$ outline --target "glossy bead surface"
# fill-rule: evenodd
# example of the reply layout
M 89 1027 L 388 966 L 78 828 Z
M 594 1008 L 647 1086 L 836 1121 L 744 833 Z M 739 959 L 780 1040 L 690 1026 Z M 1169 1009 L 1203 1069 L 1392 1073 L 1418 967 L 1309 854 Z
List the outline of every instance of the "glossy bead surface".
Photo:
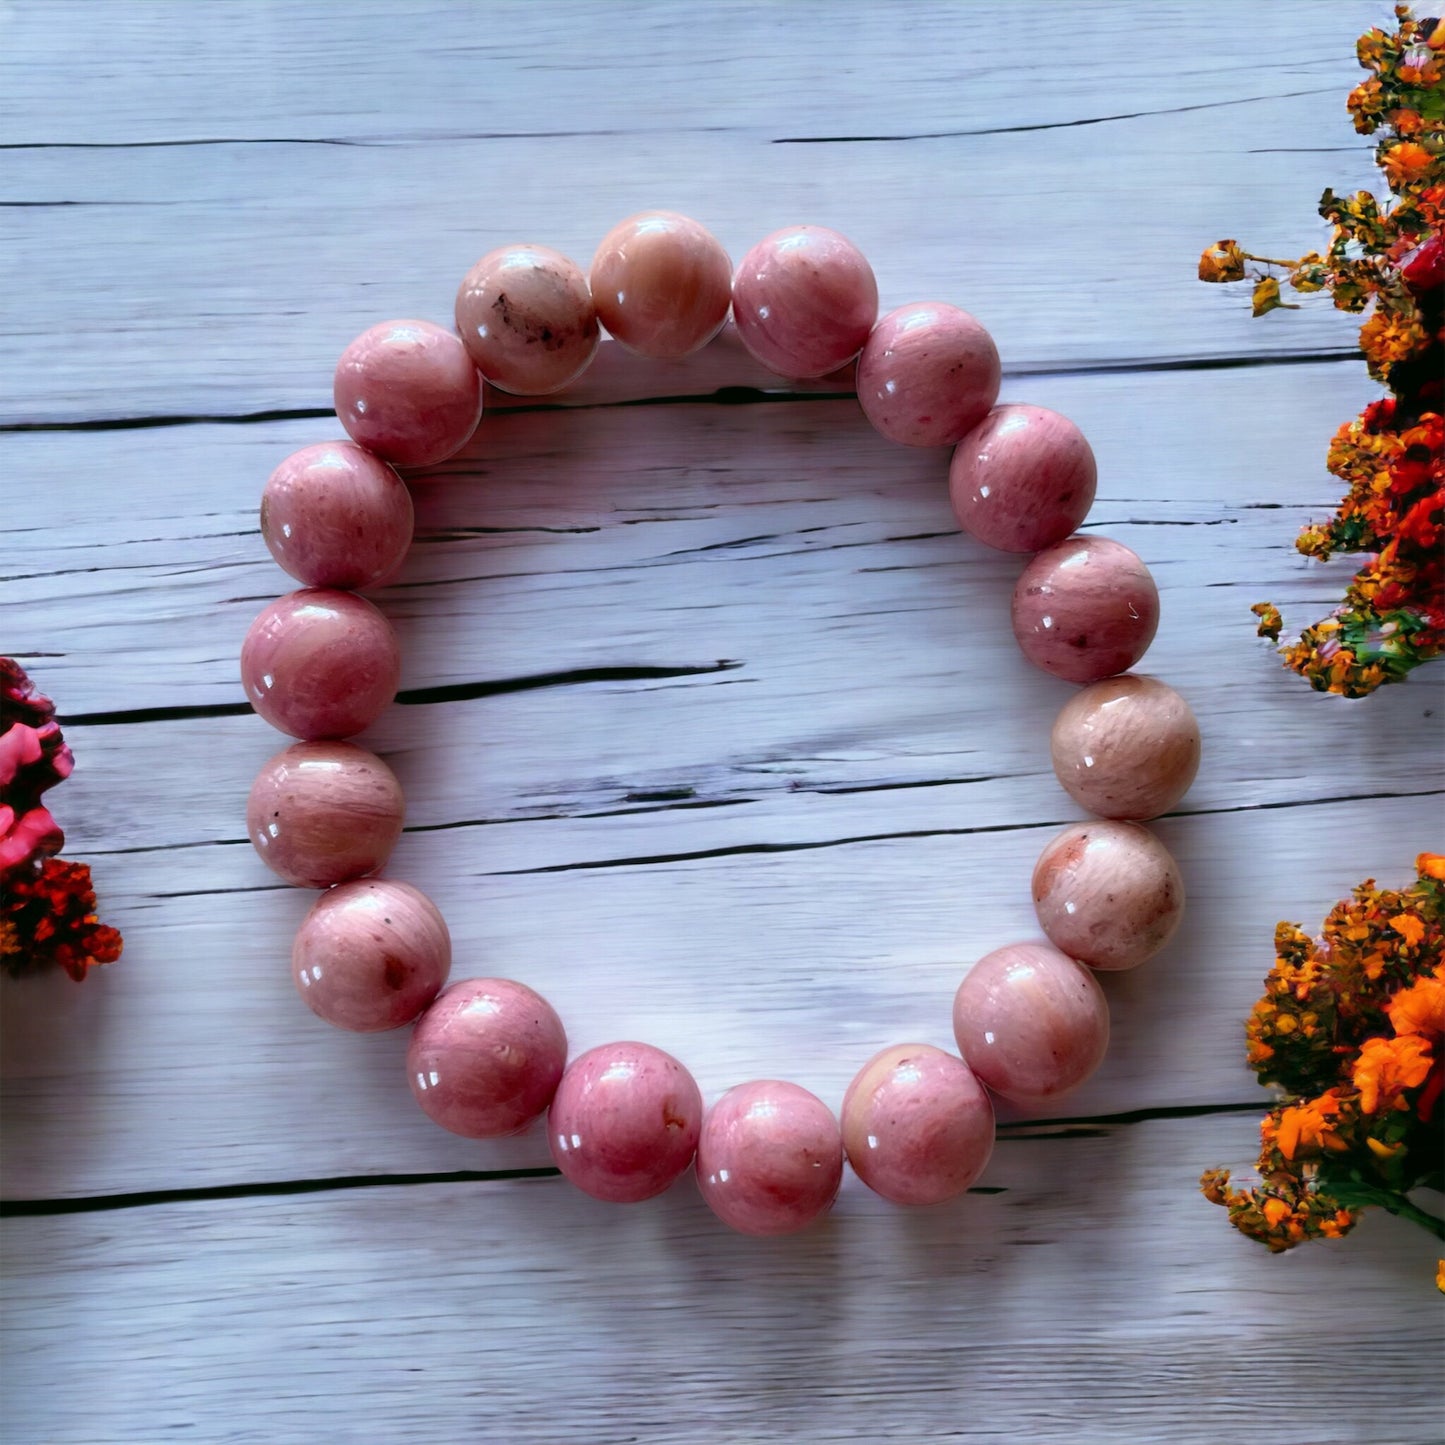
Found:
M 880 320 L 868 339 L 858 362 L 857 392 L 860 405 L 873 427 L 887 439 L 909 446 L 932 447 L 956 443 L 984 418 L 996 400 L 1001 378 L 1000 356 L 990 335 L 972 315 L 945 302 L 918 302 L 896 309 Z
M 1152 677 L 1126 673 L 1085 687 L 1061 709 L 1051 732 L 1052 763 L 1061 785 L 1081 806 L 1104 818 L 1145 821 L 1165 813 L 1184 796 L 1196 775 L 1201 753 L 1200 732 L 1191 708 L 1177 692 Z
M 1081 1084 L 1106 1056 L 1110 1018 L 1103 992 L 1090 971 L 1049 944 L 1028 942 L 998 948 L 978 961 L 957 990 L 954 1006 L 954 1032 L 965 1061 L 992 1092 L 1020 1104 L 1038 1105 Z
M 750 1082 L 732 1088 L 705 1113 L 697 1148 L 697 1174 L 702 1198 L 722 1221 L 741 1233 L 763 1236 L 789 1234 L 804 1228 L 829 1210 L 841 1184 L 843 1156 L 838 1123 L 824 1102 L 796 1084 L 771 1080 Z
M 928 1044 L 903 1044 L 880 1051 L 862 1068 L 848 1088 L 842 1108 L 842 1137 L 849 1161 L 864 1184 L 891 1202 L 908 1205 L 934 1205 L 963 1193 L 983 1173 L 994 1143 L 994 1110 L 985 1090 L 965 1062 Z
M 963 529 L 984 544 L 1008 552 L 1038 552 L 1063 541 L 1086 518 L 1096 493 L 1097 468 L 1093 452 L 1084 436 L 1068 418 L 1045 408 L 1026 404 L 1005 404 L 992 409 L 958 444 L 950 466 L 950 492 L 953 509 Z
M 700 1092 L 691 1075 L 676 1059 L 651 1045 L 621 1041 L 589 1050 L 569 1065 L 549 1111 L 548 1134 L 553 1158 L 564 1176 L 585 1193 L 607 1202 L 632 1203 L 652 1198 L 666 1190 L 693 1161 L 703 1114 Z
M 596 353 L 601 333 L 586 277 L 574 261 L 548 246 L 519 244 L 496 248 L 477 261 L 462 281 L 455 303 L 456 326 L 477 368 L 494 385 L 512 394 L 539 395 L 558 391 L 581 374 Z
M 316 1015 L 334 1026 L 360 1032 L 388 1030 L 411 1022 L 431 1003 L 448 977 L 451 955 L 450 935 L 438 909 L 419 889 L 395 880 L 365 879 L 342 883 L 322 894 L 300 926 L 292 949 L 292 975 L 299 994 Z
M 1076 683 L 1091 683 L 1127 670 L 1143 656 L 1156 632 L 1159 615 L 1159 594 L 1149 570 L 1132 550 L 1106 537 L 1074 536 L 1036 556 L 1020 576 L 1013 592 L 1011 613 L 1014 635 L 1025 657 L 1042 670 Z
M 356 338 L 342 354 L 334 377 L 334 405 L 343 427 L 356 443 L 396 466 L 414 468 L 438 464 L 463 449 L 475 430 L 483 409 L 481 380 L 458 336 L 432 323 L 419 320 L 394 320 L 375 325 Z
M 400 654 L 396 636 L 385 616 L 371 603 L 355 594 L 329 589 L 305 589 L 285 595 L 264 608 L 249 628 L 241 651 L 241 677 L 248 701 L 259 715 L 278 730 L 306 740 L 346 738 L 366 729 L 395 697 L 400 675 Z
M 690 218 L 666 211 L 650 211 L 628 218 L 608 233 L 597 250 L 590 271 L 590 290 L 600 321 L 619 342 L 647 358 L 678 360 L 698 350 L 715 336 L 726 320 L 730 303 L 732 266 L 725 250 L 708 229 Z
M 470 1138 L 497 1138 L 522 1131 L 549 1106 L 565 1068 L 567 1041 L 561 1021 L 548 1002 L 523 984 L 501 978 L 466 979 L 451 986 L 428 1008 L 416 1025 L 407 1054 L 408 1079 L 417 1102 L 432 1120 L 449 1131 Z
M 1178 928 L 1185 906 L 1184 884 L 1177 864 L 1163 843 L 1150 831 L 1134 823 L 1098 820 L 1073 825 L 1056 836 L 1042 851 L 1032 875 L 1032 893 L 1039 922 L 1052 942 L 1067 955 L 1100 970 L 1121 970 L 1136 967 L 1162 949 Z
M 847 364 L 864 346 L 877 315 L 878 295 L 874 272 L 860 250 L 849 239 L 826 227 L 806 225 L 780 229 L 755 245 L 741 260 L 732 283 L 733 320 L 743 345 L 764 367 L 788 378 L 821 377 Z
M 324 888 L 374 873 L 386 863 L 401 833 L 404 815 L 404 794 L 393 772 L 381 759 L 355 744 L 337 741 L 295 743 L 269 759 L 254 779 L 247 805 L 247 830 L 257 853 L 271 870 L 293 886 Z

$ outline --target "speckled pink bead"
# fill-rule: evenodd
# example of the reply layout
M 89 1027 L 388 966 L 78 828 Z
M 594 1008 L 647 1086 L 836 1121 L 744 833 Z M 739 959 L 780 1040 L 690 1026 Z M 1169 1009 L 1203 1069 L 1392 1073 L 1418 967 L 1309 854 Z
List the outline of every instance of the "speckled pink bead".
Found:
M 575 262 L 549 246 L 517 244 L 493 249 L 474 264 L 461 283 L 455 303 L 456 326 L 476 366 L 490 383 L 511 394 L 538 395 L 556 392 L 580 375 L 594 357 L 600 338 L 597 316 L 585 276 Z
M 267 606 L 251 624 L 241 650 L 241 676 L 246 695 L 256 712 L 276 729 L 307 740 L 345 738 L 360 732 L 374 721 L 395 696 L 400 676 L 400 655 L 396 636 L 384 615 L 370 602 L 349 592 L 327 589 L 306 589 L 287 594 Z
M 1097 479 L 1096 461 L 1088 442 L 1072 421 L 1046 408 L 1023 404 L 1005 404 L 994 409 L 958 443 L 950 467 L 950 491 L 953 508 L 963 529 L 988 546 L 1011 552 L 1037 552 L 1059 543 L 1082 523 L 1094 501 Z
M 447 989 L 422 1016 L 413 1033 L 407 1056 L 407 1072 L 414 1096 L 430 1118 L 448 1131 L 471 1138 L 497 1138 L 522 1131 L 547 1108 L 564 1073 L 567 1045 L 564 1029 L 554 1009 L 529 987 L 510 980 L 483 978 L 463 980 Z
M 413 537 L 414 515 L 411 494 L 391 466 L 349 440 L 308 446 L 286 458 L 270 475 L 260 503 L 260 528 L 271 554 L 283 569 L 308 586 L 345 589 L 368 587 L 394 573 L 401 566 Z
M 454 455 L 466 445 L 480 420 L 483 402 L 480 377 L 456 334 L 422 320 L 393 320 L 370 327 L 343 351 L 334 377 L 334 405 L 343 427 L 358 444 L 396 466 L 412 468 L 434 465 Z
M 990 335 L 972 315 L 945 302 L 920 302 L 898 308 L 881 319 L 866 342 L 857 367 L 857 395 L 865 415 L 878 433 L 897 443 L 921 448 L 954 444 L 985 417 L 997 397 L 1001 376 L 1000 356 Z
M 932 1205 L 964 1193 L 984 1170 L 993 1149 L 995 1124 L 991 1101 L 971 1070 L 959 1059 L 927 1044 L 903 1044 L 880 1051 L 863 1067 L 846 1091 L 842 1113 L 842 1136 L 848 1159 L 864 1184 L 891 1202 L 907 1205 Z
M 691 1075 L 676 1059 L 651 1045 L 621 1042 L 594 1048 L 573 1061 L 560 1083 L 549 1113 L 548 1134 L 552 1155 L 563 1175 L 585 1193 L 607 1202 L 632 1203 L 652 1198 L 667 1189 L 693 1161 L 703 1114 L 701 1095 Z
M 860 352 L 877 317 L 878 293 L 873 270 L 857 246 L 837 232 L 821 226 L 801 225 L 774 232 L 752 248 L 739 263 L 732 286 L 734 324 L 745 347 L 765 367 L 788 378 L 821 377 L 840 368 Z
M 1095 683 L 1079 692 L 1060 711 L 1052 729 L 1051 750 L 1054 769 L 1062 786 L 1082 807 L 1105 818 L 1145 821 L 1167 812 L 1185 795 L 1197 772 L 1201 751 L 1200 731 L 1191 708 L 1177 692 L 1152 677 L 1128 674 Z
M 1062 952 L 1097 969 L 1120 970 L 1134 968 L 1161 950 L 1177 930 L 1185 907 L 1185 891 L 1179 868 L 1166 847 L 1150 831 L 1134 823 L 1096 820 L 1073 825 L 1056 836 L 1043 850 L 1033 871 L 1032 890 L 1037 916 L 1047 936 Z
M 386 1031 L 411 1022 L 434 1000 L 450 969 L 451 948 L 449 934 L 440 912 L 426 895 L 408 884 L 391 880 L 366 879 L 344 883 L 322 894 L 300 926 L 292 950 L 292 978 L 303 1000 L 320 1018 L 337 1027 L 360 1032 Z
M 270 758 L 256 776 L 247 801 L 247 828 L 257 853 L 272 871 L 294 886 L 324 888 L 373 873 L 386 863 L 401 833 L 404 815 L 404 794 L 393 772 L 380 758 L 350 742 L 326 741 L 296 743 Z
M 1083 1083 L 1104 1058 L 1109 1038 L 1109 1015 L 1103 992 L 1090 971 L 1049 944 L 1029 942 L 999 948 L 978 961 L 958 989 L 954 1005 L 954 1032 L 966 1063 L 993 1092 L 1018 1104 L 1039 1105 Z
M 650 211 L 628 218 L 608 233 L 597 250 L 590 271 L 590 290 L 601 323 L 620 343 L 647 357 L 665 360 L 678 360 L 698 350 L 715 336 L 726 320 L 730 303 L 732 267 L 728 255 L 712 233 L 695 220 L 668 211 Z
M 830 1209 L 841 1184 L 843 1157 L 839 1126 L 827 1106 L 809 1091 L 791 1083 L 767 1080 L 732 1087 L 704 1116 L 697 1148 L 697 1174 L 702 1198 L 723 1222 L 743 1234 L 763 1236 L 790 1234 L 806 1227 Z
M 1132 550 L 1103 536 L 1073 536 L 1034 557 L 1019 578 L 1012 596 L 1012 627 L 1022 653 L 1038 668 L 1069 681 L 1086 684 L 1123 672 L 1143 656 L 1156 632 L 1159 615 L 1159 594 L 1148 568 Z

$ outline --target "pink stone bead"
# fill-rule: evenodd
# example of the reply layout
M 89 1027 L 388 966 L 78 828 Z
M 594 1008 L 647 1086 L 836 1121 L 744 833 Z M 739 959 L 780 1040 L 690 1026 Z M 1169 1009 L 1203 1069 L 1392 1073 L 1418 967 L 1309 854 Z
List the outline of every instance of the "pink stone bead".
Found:
M 1008 404 L 996 407 L 960 441 L 950 465 L 950 491 L 953 508 L 963 529 L 988 546 L 1011 552 L 1037 552 L 1059 543 L 1081 524 L 1093 503 L 1098 473 L 1092 449 L 1075 424 L 1059 414 L 1034 405 Z
M 704 1201 L 723 1222 L 741 1233 L 762 1236 L 790 1234 L 806 1227 L 830 1209 L 841 1184 L 843 1157 L 839 1126 L 827 1106 L 812 1093 L 794 1084 L 768 1080 L 742 1084 L 728 1091 L 705 1114 L 697 1147 L 697 1176 Z
M 351 441 L 334 441 L 306 447 L 286 458 L 272 473 L 262 495 L 259 526 L 272 555 L 283 569 L 308 586 L 345 589 L 366 588 L 393 574 L 401 566 L 413 537 L 414 515 L 410 492 L 391 467 Z
M 1132 550 L 1103 536 L 1074 536 L 1036 556 L 1020 575 L 1012 597 L 1012 627 L 1022 653 L 1035 666 L 1069 681 L 1086 684 L 1126 671 L 1143 656 L 1156 632 L 1159 615 L 1159 594 L 1149 570 Z
M 462 281 L 455 303 L 456 325 L 477 368 L 496 387 L 513 394 L 538 395 L 556 392 L 580 375 L 594 358 L 601 335 L 586 277 L 572 260 L 550 247 L 539 245 L 509 245 L 492 250 L 475 263 Z
M 958 1058 L 923 1043 L 890 1046 L 873 1057 L 854 1078 L 844 1097 L 841 1132 L 848 1159 L 865 1186 L 899 1205 L 928 1205 L 939 1203 L 963 1193 L 981 1174 L 991 1155 L 994 1139 L 994 1112 L 986 1092 L 969 1068 Z
M 247 697 L 256 712 L 276 729 L 307 740 L 346 738 L 366 729 L 395 697 L 400 676 L 400 654 L 396 636 L 385 616 L 372 603 L 352 593 L 328 589 L 304 589 L 285 595 L 267 606 L 251 624 L 241 650 L 241 675 Z
M 1106 1054 L 1110 1021 L 1104 993 L 1090 971 L 1045 942 L 1028 942 L 999 948 L 978 961 L 959 987 L 954 1002 L 954 1028 L 959 1047 L 969 1066 L 994 1093 L 1017 1103 L 1036 1106 L 1074 1088 L 1092 1074 Z
M 1145 821 L 1167 812 L 1185 795 L 1197 772 L 1201 751 L 1200 731 L 1191 708 L 1177 692 L 1150 676 L 1126 674 L 1093 684 L 1076 694 L 1060 711 L 1052 729 L 1051 748 L 1054 769 L 1062 786 L 1082 807 L 1105 818 Z
M 731 297 L 731 263 L 725 250 L 710 231 L 692 219 L 667 211 L 648 211 L 625 220 L 608 233 L 597 250 L 590 271 L 590 289 L 600 321 L 619 342 L 647 358 L 678 360 L 700 349 L 717 334 L 726 320 Z
M 621 1042 L 594 1048 L 571 1063 L 558 1088 L 549 1113 L 548 1132 L 552 1155 L 563 1175 L 585 1193 L 609 1202 L 632 1203 L 652 1198 L 667 1189 L 693 1161 L 703 1113 L 701 1095 L 690 1073 L 674 1058 L 651 1045 Z
M 292 974 L 299 994 L 316 1015 L 334 1026 L 360 1032 L 389 1030 L 411 1022 L 432 1002 L 448 977 L 451 955 L 450 935 L 439 911 L 427 896 L 411 885 L 391 880 L 366 879 L 343 883 L 322 894 L 300 926 L 292 950 Z
M 480 419 L 483 405 L 481 381 L 458 336 L 432 323 L 419 320 L 395 320 L 375 325 L 360 335 L 343 351 L 334 378 L 334 402 L 337 415 L 348 434 L 360 445 L 394 465 L 410 468 L 431 466 L 452 456 L 467 445 Z
M 1071 826 L 1055 837 L 1044 849 L 1033 872 L 1032 891 L 1037 916 L 1047 936 L 1062 952 L 1097 969 L 1120 970 L 1134 968 L 1161 950 L 1175 933 L 1183 916 L 1186 895 L 1179 868 L 1165 846 L 1148 830 L 1134 823 L 1096 820 Z
M 857 395 L 867 419 L 881 435 L 895 442 L 916 447 L 934 447 L 956 443 L 984 418 L 997 397 L 1001 378 L 1000 356 L 990 335 L 972 315 L 945 302 L 922 302 L 900 307 L 881 319 L 869 337 L 858 362 Z
M 373 873 L 385 864 L 401 833 L 404 814 L 403 792 L 393 772 L 379 757 L 349 742 L 320 741 L 296 743 L 270 758 L 254 779 L 247 805 L 247 831 L 258 854 L 271 870 L 293 886 L 324 888 Z
M 464 980 L 447 989 L 422 1016 L 413 1033 L 407 1056 L 407 1071 L 414 1097 L 430 1118 L 448 1131 L 471 1138 L 496 1138 L 522 1131 L 547 1108 L 564 1073 L 567 1043 L 562 1023 L 550 1005 L 530 988 L 510 980 L 483 978 Z
M 763 366 L 788 378 L 821 377 L 842 367 L 861 351 L 877 316 L 878 294 L 873 270 L 857 246 L 837 232 L 821 226 L 803 225 L 778 230 L 754 246 L 739 263 L 732 287 L 734 324 L 745 347 Z

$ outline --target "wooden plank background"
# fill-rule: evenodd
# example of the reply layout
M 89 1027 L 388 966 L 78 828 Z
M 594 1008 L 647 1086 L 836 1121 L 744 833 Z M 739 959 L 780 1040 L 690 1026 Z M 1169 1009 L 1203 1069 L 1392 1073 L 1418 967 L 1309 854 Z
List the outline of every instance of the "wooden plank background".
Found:
M 1194 1192 L 1202 1167 L 1252 1158 L 1258 1095 L 1239 1043 L 1280 916 L 1312 923 L 1362 875 L 1399 880 L 1440 831 L 1439 685 L 1425 678 L 1358 704 L 1314 696 L 1250 640 L 1249 602 L 1270 596 L 1302 625 L 1338 596 L 1349 566 L 1305 567 L 1291 538 L 1335 496 L 1321 461 L 1331 431 L 1372 395 L 1345 319 L 1323 304 L 1251 322 L 1244 296 L 1191 279 L 1203 243 L 1233 233 L 1269 254 L 1317 243 L 1317 192 L 1369 184 L 1370 158 L 1343 113 L 1355 33 L 1387 12 L 1364 4 L 867 4 L 151 3 L 0 5 L 1 641 L 61 703 L 79 766 L 55 807 L 128 943 L 123 961 L 76 988 L 62 977 L 2 983 L 5 1441 L 338 1441 L 1187 1440 L 1279 1419 L 1293 1441 L 1422 1442 L 1442 1435 L 1424 1342 L 1441 1339 L 1428 1239 L 1408 1225 L 1373 1217 L 1348 1241 L 1269 1261 Z M 1183 865 L 1192 909 L 1178 941 L 1139 974 L 1106 978 L 1115 1036 L 1103 1069 L 1050 1120 L 1008 1120 L 982 1191 L 933 1212 L 889 1209 L 850 1179 L 832 1221 L 804 1238 L 758 1244 L 726 1235 L 686 1183 L 646 1207 L 607 1209 L 524 1171 L 547 1162 L 541 1135 L 478 1145 L 428 1126 L 403 1083 L 404 1036 L 341 1036 L 295 1000 L 285 957 L 308 896 L 278 886 L 244 841 L 244 792 L 279 737 L 243 709 L 234 659 L 250 617 L 286 585 L 254 530 L 260 484 L 288 450 L 330 435 L 329 369 L 349 336 L 388 314 L 448 316 L 454 283 L 475 256 L 506 239 L 540 238 L 584 258 L 615 219 L 658 203 L 698 214 L 733 252 L 798 218 L 839 226 L 871 254 L 886 305 L 935 294 L 968 306 L 996 332 L 1006 391 L 1074 416 L 1100 456 L 1095 527 L 1139 550 L 1160 582 L 1164 621 L 1145 667 L 1187 693 L 1206 735 L 1200 780 L 1159 830 Z M 366 736 L 406 785 L 409 823 L 391 870 L 433 893 L 456 938 L 455 975 L 518 975 L 556 1000 L 575 1048 L 636 1034 L 679 1053 L 709 1096 L 747 1077 L 794 1077 L 832 1102 L 871 1051 L 907 1036 L 950 1044 L 948 1000 L 972 959 L 1034 929 L 1027 874 L 1050 832 L 1079 815 L 1048 769 L 1047 730 L 1069 687 L 1023 668 L 1007 631 L 1007 594 L 1021 564 L 957 536 L 942 483 L 947 457 L 882 444 L 837 382 L 791 388 L 757 370 L 729 337 L 675 368 L 604 354 L 570 394 L 519 408 L 499 396 L 464 456 L 415 480 L 419 541 L 401 579 L 377 595 L 404 639 L 403 700 Z

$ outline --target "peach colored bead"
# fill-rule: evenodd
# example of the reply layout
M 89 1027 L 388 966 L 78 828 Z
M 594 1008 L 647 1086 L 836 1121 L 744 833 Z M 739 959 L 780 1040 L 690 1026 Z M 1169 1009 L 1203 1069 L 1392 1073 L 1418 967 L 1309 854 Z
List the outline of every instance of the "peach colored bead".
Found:
M 1083 1083 L 1104 1058 L 1109 1038 L 1109 1014 L 1103 992 L 1090 971 L 1049 944 L 1028 942 L 999 948 L 978 961 L 957 990 L 954 1006 L 954 1028 L 959 1047 L 969 1066 L 994 1093 L 1017 1103 L 1036 1106 Z
M 1023 404 L 1004 404 L 991 411 L 959 443 L 950 466 L 950 491 L 953 508 L 963 530 L 990 547 L 1012 552 L 1037 552 L 1059 543 L 1082 523 L 1094 501 L 1097 481 L 1096 461 L 1088 442 L 1072 421 L 1046 408 Z
M 396 637 L 386 617 L 370 602 L 351 593 L 328 589 L 305 589 L 285 595 L 264 608 L 249 628 L 241 651 L 241 676 L 247 697 L 256 712 L 276 729 L 307 740 L 349 737 L 366 729 L 395 697 L 400 675 L 400 654 Z
M 1201 750 L 1200 732 L 1192 710 L 1178 692 L 1149 676 L 1126 674 L 1093 684 L 1079 692 L 1059 713 L 1050 736 L 1053 767 L 1062 786 L 1081 806 L 1105 818 L 1145 821 L 1167 812 L 1185 795 L 1197 772 Z
M 780 229 L 755 245 L 739 263 L 732 286 L 734 324 L 746 349 L 765 367 L 788 378 L 820 377 L 840 368 L 857 355 L 867 339 L 877 315 L 878 295 L 874 272 L 860 250 L 844 236 L 826 227 L 804 225 Z
M 556 392 L 580 375 L 590 363 L 599 345 L 600 329 L 586 278 L 574 261 L 548 246 L 518 244 L 493 249 L 474 264 L 458 289 L 455 308 L 456 326 L 477 368 L 494 385 L 512 394 L 538 395 Z
M 567 1042 L 560 1019 L 547 1001 L 523 984 L 501 978 L 463 980 L 447 989 L 422 1016 L 413 1033 L 405 1064 L 416 1101 L 432 1120 L 449 1131 L 470 1138 L 496 1138 L 522 1131 L 548 1107 L 564 1072 Z
M 880 434 L 897 443 L 921 448 L 954 444 L 985 417 L 997 397 L 1001 376 L 1000 358 L 991 336 L 972 315 L 945 302 L 920 302 L 898 308 L 879 320 L 858 359 L 857 397 L 869 421 Z
M 457 335 L 425 320 L 391 320 L 372 327 L 354 339 L 342 354 L 334 377 L 334 405 L 343 427 L 358 444 L 394 465 L 409 468 L 430 466 L 450 458 L 467 444 L 480 420 L 483 402 L 481 380 Z
M 393 880 L 364 879 L 341 884 L 322 894 L 300 926 L 292 947 L 292 974 L 299 994 L 317 1016 L 338 1027 L 361 1032 L 388 1030 L 411 1022 L 431 1003 L 448 977 L 451 955 L 450 936 L 439 910 L 419 889 Z
M 610 231 L 597 250 L 590 271 L 590 290 L 600 321 L 619 342 L 647 358 L 678 360 L 700 349 L 716 335 L 726 320 L 730 303 L 732 267 L 728 255 L 710 231 L 692 219 L 668 211 L 650 211 L 628 218 Z
M 1073 536 L 1033 558 L 1014 587 L 1011 612 L 1014 635 L 1026 659 L 1043 670 L 1073 682 L 1087 684 L 1127 670 L 1143 656 L 1155 634 L 1159 616 L 1159 594 L 1149 570 L 1131 549 L 1102 536 Z
M 270 758 L 255 777 L 248 799 L 246 827 L 257 853 L 272 871 L 289 883 L 300 887 L 325 888 L 373 873 L 386 863 L 401 833 L 404 814 L 403 792 L 393 772 L 380 758 L 353 743 L 336 741 L 296 743 Z
M 806 1227 L 830 1209 L 841 1184 L 843 1157 L 839 1126 L 827 1106 L 813 1094 L 795 1084 L 767 1079 L 730 1088 L 705 1114 L 697 1148 L 697 1176 L 704 1201 L 723 1222 L 741 1233 L 762 1236 L 790 1234 Z
M 1097 820 L 1070 826 L 1054 838 L 1041 853 L 1033 873 L 1032 891 L 1037 917 L 1050 940 L 1066 954 L 1099 970 L 1133 969 L 1165 947 L 1184 917 L 1185 891 L 1179 868 L 1166 847 L 1148 830 L 1134 823 Z
M 926 1043 L 889 1047 L 871 1058 L 848 1087 L 842 1109 L 842 1137 L 849 1161 L 864 1184 L 893 1203 L 930 1206 L 962 1194 L 981 1174 L 991 1155 L 994 1139 L 994 1112 L 986 1092 L 966 1063 Z

